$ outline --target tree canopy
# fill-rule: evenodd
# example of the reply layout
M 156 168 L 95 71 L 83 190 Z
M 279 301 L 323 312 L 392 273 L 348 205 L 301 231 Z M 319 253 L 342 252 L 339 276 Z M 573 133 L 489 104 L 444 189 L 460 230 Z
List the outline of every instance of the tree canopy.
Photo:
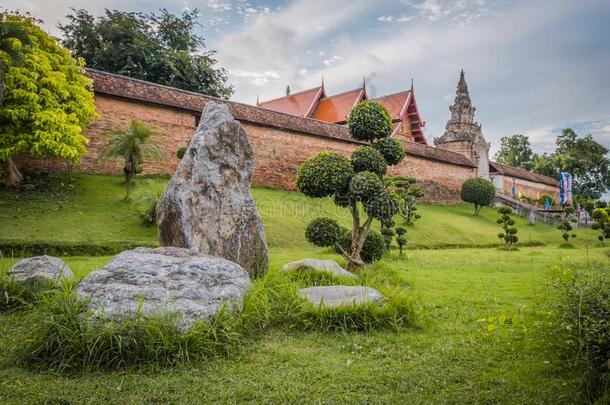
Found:
M 186 11 L 179 15 L 172 14 L 165 9 L 161 9 L 158 13 L 143 13 L 106 10 L 104 15 L 96 18 L 85 9 L 72 9 L 74 13 L 67 15 L 68 23 L 58 26 L 65 36 L 61 43 L 71 50 L 75 55 L 84 59 L 88 67 L 217 97 L 228 98 L 233 94 L 233 87 L 227 84 L 226 70 L 217 66 L 214 51 L 205 50 L 204 38 L 193 33 L 197 26 L 198 10 Z
M 520 134 L 516 134 L 509 137 L 502 137 L 500 147 L 494 158 L 499 163 L 526 169 L 531 170 L 533 166 L 532 162 L 533 154 L 529 139 L 527 136 Z
M 37 25 L 38 21 L 20 15 L 3 13 L 1 19 L 15 22 L 27 32 L 29 44 L 19 50 L 20 64 L 9 68 L 4 78 L 5 82 L 4 104 L 0 112 L 0 161 L 4 162 L 3 183 L 9 185 L 17 184 L 20 177 L 12 161 L 12 157 L 22 152 L 28 152 L 34 156 L 60 158 L 77 163 L 86 152 L 85 146 L 88 140 L 83 136 L 83 131 L 87 124 L 96 116 L 91 81 L 81 74 L 83 70 L 81 61 L 74 60 L 69 51 L 61 46 Z

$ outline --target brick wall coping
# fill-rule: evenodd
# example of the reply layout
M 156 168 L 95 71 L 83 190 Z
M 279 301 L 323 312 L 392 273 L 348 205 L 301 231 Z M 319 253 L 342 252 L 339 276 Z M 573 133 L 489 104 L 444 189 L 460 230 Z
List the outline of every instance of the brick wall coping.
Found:
M 310 134 L 349 143 L 362 144 L 350 137 L 346 127 L 308 118 L 299 117 L 237 102 L 203 95 L 199 93 L 183 90 L 120 75 L 87 68 L 86 75 L 93 80 L 94 93 L 102 94 L 172 107 L 191 112 L 200 115 L 206 103 L 212 101 L 227 105 L 235 119 L 261 125 Z M 475 168 L 475 164 L 463 155 L 414 142 L 405 141 L 407 154 L 456 165 Z
M 559 187 L 559 181 L 551 177 L 531 172 L 527 170 L 497 163 L 497 162 L 489 161 L 491 171 L 499 174 L 539 183 L 550 185 L 555 187 Z

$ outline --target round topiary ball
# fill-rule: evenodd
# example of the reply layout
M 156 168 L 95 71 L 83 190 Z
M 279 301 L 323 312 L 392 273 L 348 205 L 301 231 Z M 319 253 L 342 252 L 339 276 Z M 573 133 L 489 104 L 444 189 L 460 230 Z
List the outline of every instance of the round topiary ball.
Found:
M 373 196 L 366 201 L 364 203 L 365 212 L 370 216 L 381 221 L 387 219 L 391 218 L 399 212 L 399 203 L 392 193 L 385 190 L 382 191 Z
M 472 178 L 465 181 L 462 185 L 460 195 L 463 201 L 475 204 L 475 206 L 483 206 L 490 205 L 496 193 L 495 187 L 490 181 L 483 178 Z
M 331 218 L 325 217 L 320 217 L 310 222 L 306 229 L 305 234 L 307 240 L 314 245 L 322 247 L 333 246 L 340 240 L 346 228 L 341 227 L 337 221 Z
M 182 159 L 184 156 L 186 152 L 187 148 L 186 147 L 182 147 L 177 150 L 176 155 L 179 159 Z
M 378 232 L 374 230 L 369 230 L 361 251 L 360 254 L 362 260 L 366 263 L 371 263 L 379 260 L 384 256 L 387 251 L 384 237 Z M 351 254 L 351 233 L 348 229 L 341 237 L 339 244 L 345 251 Z M 339 253 L 340 253 L 339 249 L 334 249 Z
M 362 141 L 370 141 L 387 137 L 392 133 L 392 123 L 389 113 L 385 107 L 378 103 L 373 101 L 361 101 L 351 111 L 347 119 L 348 129 L 352 138 Z
M 374 173 L 367 171 L 362 171 L 364 172 L 356 173 L 351 179 L 349 191 L 360 200 L 364 202 L 384 191 L 384 186 L 382 180 Z
M 373 148 L 379 151 L 388 165 L 395 165 L 401 162 L 405 156 L 406 153 L 405 148 L 397 139 L 389 138 L 383 138 L 373 143 Z
M 328 152 L 323 152 L 302 164 L 298 171 L 296 180 L 297 188 L 307 196 L 317 198 L 329 196 L 346 191 L 349 187 L 350 181 L 354 173 L 350 160 L 336 153 Z
M 374 148 L 370 146 L 360 146 L 352 153 L 351 160 L 355 172 L 369 171 L 383 177 L 387 170 L 387 164 L 382 154 Z

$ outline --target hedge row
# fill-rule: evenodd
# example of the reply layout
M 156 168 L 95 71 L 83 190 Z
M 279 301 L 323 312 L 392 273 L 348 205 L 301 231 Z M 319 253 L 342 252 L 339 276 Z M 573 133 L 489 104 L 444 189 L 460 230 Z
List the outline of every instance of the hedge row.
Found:
M 129 241 L 117 241 L 102 243 L 80 242 L 53 242 L 39 241 L 35 242 L 18 240 L 0 240 L 0 251 L 3 256 L 8 257 L 21 257 L 38 255 L 67 256 L 104 256 L 117 254 L 123 251 L 142 246 L 145 247 L 157 247 L 157 244 L 144 243 L 140 243 Z

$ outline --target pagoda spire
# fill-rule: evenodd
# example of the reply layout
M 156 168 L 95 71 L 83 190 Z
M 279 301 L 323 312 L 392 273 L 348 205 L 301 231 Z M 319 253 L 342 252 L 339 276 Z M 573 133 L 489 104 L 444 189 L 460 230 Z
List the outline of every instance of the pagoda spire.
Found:
M 459 104 L 464 107 L 471 106 L 471 100 L 469 94 L 467 83 L 466 83 L 464 70 L 462 69 L 460 73 L 460 76 L 457 87 L 455 100 L 454 101 L 454 105 Z

